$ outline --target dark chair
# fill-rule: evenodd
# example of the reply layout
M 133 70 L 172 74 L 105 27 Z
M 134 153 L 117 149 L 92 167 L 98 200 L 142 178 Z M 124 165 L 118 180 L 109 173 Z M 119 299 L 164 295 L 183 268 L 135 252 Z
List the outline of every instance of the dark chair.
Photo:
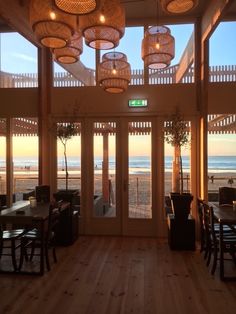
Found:
M 218 230 L 215 228 L 216 226 L 214 218 L 214 214 L 213 209 L 214 208 L 210 207 L 209 208 L 210 225 L 211 231 L 212 245 L 214 257 L 211 272 L 212 275 L 213 273 L 214 275 L 217 264 L 219 248 L 220 236 Z M 236 233 L 232 231 L 228 231 L 223 230 L 223 252 L 225 253 L 229 253 L 231 256 L 231 258 L 225 258 L 224 256 L 224 260 L 229 260 L 227 259 L 233 260 L 236 265 Z
M 203 204 L 203 200 L 202 200 L 198 198 L 197 201 L 198 215 L 199 219 L 200 233 L 200 252 L 202 252 L 206 250 L 206 232 L 204 224 L 204 217 Z
M 50 186 L 46 185 L 40 185 L 35 187 L 35 195 L 37 202 L 41 202 L 48 203 L 50 202 Z
M 0 194 L 0 206 L 1 208 L 5 208 L 6 206 L 7 199 L 6 194 Z M 12 202 L 15 203 L 16 201 L 16 196 L 14 193 L 12 196 Z
M 219 204 L 230 204 L 232 205 L 234 200 L 236 200 L 236 188 L 230 187 L 220 187 L 219 190 Z
M 203 201 L 202 200 L 201 204 L 203 212 L 203 222 L 204 242 L 204 246 L 203 251 L 205 252 L 204 255 L 204 259 L 208 260 L 207 261 L 206 263 L 208 267 L 209 266 L 211 259 L 212 253 L 214 253 L 215 258 L 215 254 L 216 246 L 218 250 L 218 248 L 215 241 L 215 235 L 219 236 L 219 231 L 220 227 L 218 223 L 213 220 L 212 222 L 211 219 L 213 217 L 213 213 L 211 217 L 210 214 L 210 210 L 214 210 L 208 204 Z M 230 235 L 234 235 L 231 228 L 228 226 L 224 225 L 223 228 L 224 234 Z M 215 259 L 213 263 L 214 265 L 215 261 Z
M 1 225 L 0 226 L 0 258 L 3 256 L 11 256 L 12 263 L 14 271 L 18 271 L 16 255 L 16 250 L 21 247 L 21 243 L 20 238 L 24 235 L 25 231 L 25 229 L 20 229 L 4 230 L 5 226 Z
M 49 254 L 49 250 L 52 249 L 53 258 L 55 263 L 57 262 L 56 251 L 56 237 L 55 235 L 56 229 L 59 223 L 61 207 L 63 207 L 63 202 L 57 202 L 59 203 L 50 204 L 49 209 L 48 223 L 48 227 L 43 236 L 40 230 L 36 228 L 27 232 L 22 238 L 22 246 L 20 264 L 20 269 L 22 268 L 23 260 L 28 260 L 28 250 L 30 249 L 30 260 L 31 262 L 36 255 L 41 257 L 42 251 L 41 249 L 42 245 L 42 241 L 44 241 L 44 255 L 48 272 L 50 269 Z

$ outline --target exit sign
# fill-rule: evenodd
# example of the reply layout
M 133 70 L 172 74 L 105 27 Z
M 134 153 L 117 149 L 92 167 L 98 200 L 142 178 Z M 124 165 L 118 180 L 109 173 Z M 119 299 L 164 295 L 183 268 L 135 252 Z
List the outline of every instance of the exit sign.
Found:
M 130 101 L 129 99 L 128 106 L 131 107 L 137 107 L 135 108 L 140 107 L 147 107 L 147 99 L 131 99 Z

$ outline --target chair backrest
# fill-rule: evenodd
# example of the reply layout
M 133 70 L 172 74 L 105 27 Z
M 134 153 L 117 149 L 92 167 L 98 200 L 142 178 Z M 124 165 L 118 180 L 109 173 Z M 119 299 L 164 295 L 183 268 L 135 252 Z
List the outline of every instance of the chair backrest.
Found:
M 46 203 L 50 202 L 50 186 L 46 185 L 40 185 L 35 187 L 35 195 L 37 202 L 41 202 L 41 201 Z
M 216 242 L 215 224 L 214 211 L 212 206 L 209 206 L 209 210 L 210 226 L 211 234 L 214 242 Z
M 209 238 L 211 233 L 211 229 L 210 214 L 210 207 L 207 203 L 203 202 L 203 224 L 204 230 L 206 234 L 206 238 L 207 237 Z
M 49 207 L 48 225 L 48 228 L 46 232 L 46 242 L 49 242 L 52 238 L 54 232 L 59 223 L 60 219 L 60 211 L 59 207 L 55 204 L 50 204 Z
M 220 187 L 219 190 L 219 204 L 232 204 L 234 199 L 235 201 L 236 199 L 236 188 L 230 187 Z
M 198 213 L 200 226 L 201 234 L 204 230 L 204 214 L 203 205 L 204 203 L 202 199 L 198 198 L 197 201 L 197 202 Z

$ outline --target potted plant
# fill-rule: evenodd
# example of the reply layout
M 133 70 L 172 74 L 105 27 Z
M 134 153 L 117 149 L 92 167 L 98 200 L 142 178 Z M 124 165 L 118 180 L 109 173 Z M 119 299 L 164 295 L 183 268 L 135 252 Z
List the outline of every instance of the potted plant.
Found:
M 65 184 L 66 182 L 65 190 L 61 190 L 54 194 L 54 196 L 57 201 L 61 199 L 65 200 L 66 201 L 72 201 L 73 195 L 77 195 L 78 191 L 76 190 L 68 190 L 68 182 L 69 176 L 68 169 L 67 150 L 67 146 L 68 140 L 70 140 L 75 134 L 76 136 L 76 127 L 75 123 L 71 122 L 67 122 L 69 123 L 58 123 L 57 126 L 56 133 L 57 137 L 60 141 L 63 146 L 64 161 L 65 169 Z
M 176 108 L 175 112 L 169 117 L 166 124 L 164 138 L 167 143 L 174 147 L 174 155 L 172 165 L 172 171 L 173 169 L 172 178 L 172 191 L 170 196 L 173 210 L 176 218 L 182 218 L 186 219 L 190 212 L 190 208 L 193 197 L 190 193 L 183 193 L 183 168 L 182 161 L 181 148 L 188 145 L 190 140 L 188 126 L 180 112 L 178 108 Z

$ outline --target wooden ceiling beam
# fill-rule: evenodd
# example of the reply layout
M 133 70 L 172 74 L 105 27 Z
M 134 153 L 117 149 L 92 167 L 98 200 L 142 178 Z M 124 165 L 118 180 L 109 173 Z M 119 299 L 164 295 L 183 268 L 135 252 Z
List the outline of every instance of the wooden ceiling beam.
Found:
M 202 41 L 209 39 L 212 34 L 215 30 L 218 25 L 223 19 L 231 5 L 232 5 L 234 0 L 212 0 L 209 4 L 202 18 L 202 24 L 201 22 L 202 28 Z

